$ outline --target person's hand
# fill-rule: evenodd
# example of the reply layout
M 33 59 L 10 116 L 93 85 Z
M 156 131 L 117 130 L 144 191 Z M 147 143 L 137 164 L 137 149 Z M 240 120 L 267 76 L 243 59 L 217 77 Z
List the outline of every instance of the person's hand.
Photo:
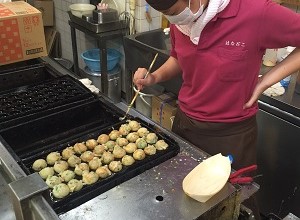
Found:
M 104 3 L 99 3 L 97 6 L 98 11 L 99 10 L 108 9 L 108 4 Z
M 150 86 L 154 84 L 155 82 L 154 76 L 150 73 L 148 75 L 144 80 L 144 78 L 147 72 L 147 69 L 143 68 L 138 68 L 136 72 L 134 74 L 133 81 L 136 86 L 139 90 L 141 90 L 146 86 Z
M 261 82 L 262 81 L 262 77 L 260 77 L 256 86 L 253 92 L 251 97 L 250 98 L 247 103 L 244 104 L 243 109 L 245 109 L 249 108 L 258 100 L 259 96 L 263 93 L 265 89 L 263 89 Z

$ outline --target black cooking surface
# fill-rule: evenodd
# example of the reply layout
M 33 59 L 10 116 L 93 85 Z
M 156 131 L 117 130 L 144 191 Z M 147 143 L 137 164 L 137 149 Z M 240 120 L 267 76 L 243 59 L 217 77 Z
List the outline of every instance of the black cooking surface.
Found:
M 110 111 L 110 107 L 104 105 L 110 117 L 106 115 L 107 123 L 105 127 L 104 124 L 96 123 L 89 126 L 81 125 L 81 128 L 87 129 L 74 129 L 70 132 L 66 131 L 59 134 L 55 137 L 54 133 L 51 138 L 47 138 L 46 130 L 39 133 L 41 128 L 49 126 L 50 121 L 53 121 L 56 127 L 64 127 L 64 124 L 69 124 L 70 120 L 64 122 L 63 118 L 72 111 L 78 111 L 79 109 L 71 109 L 64 114 L 60 113 L 44 119 L 42 123 L 38 120 L 3 132 L 1 134 L 3 142 L 10 150 L 20 165 L 28 175 L 34 172 L 31 167 L 34 161 L 41 158 L 45 159 L 48 154 L 55 151 L 61 152 L 62 150 L 79 142 L 84 142 L 90 139 L 97 139 L 100 134 L 108 134 L 114 129 L 119 129 L 120 125 L 126 123 L 126 121 L 119 121 L 120 114 L 114 114 Z M 80 191 L 71 193 L 66 197 L 62 199 L 56 199 L 51 196 L 51 190 L 47 191 L 45 195 L 53 209 L 59 214 L 70 210 L 127 180 L 171 158 L 179 153 L 179 147 L 176 142 L 156 127 L 137 118 L 133 119 L 137 121 L 151 132 L 156 133 L 159 139 L 163 139 L 169 146 L 166 150 L 158 151 L 155 155 L 149 156 L 140 161 L 136 161 L 132 166 L 123 166 L 123 169 L 118 173 L 114 173 L 108 178 L 99 180 L 95 183 L 91 185 L 85 185 Z M 98 119 L 94 118 L 88 122 L 92 122 L 94 120 L 103 121 L 105 116 L 100 114 Z M 35 130 L 27 134 L 26 131 L 36 128 Z M 92 116 L 91 112 L 86 112 L 86 115 Z M 69 126 L 69 130 L 75 124 L 74 123 Z M 30 140 L 36 140 L 33 145 Z M 57 130 L 58 133 L 62 130 Z M 104 111 L 100 109 L 99 112 Z M 76 178 L 80 178 L 78 175 Z
M 19 118 L 23 122 L 28 115 L 32 118 L 40 117 L 36 113 L 48 111 L 55 111 L 55 109 L 69 106 L 84 102 L 89 99 L 94 99 L 94 95 L 82 84 L 78 81 L 67 75 L 44 81 L 41 83 L 37 83 L 26 86 L 18 87 L 11 90 L 7 90 L 0 93 L 0 129 L 5 128 L 14 122 L 14 124 L 20 123 Z

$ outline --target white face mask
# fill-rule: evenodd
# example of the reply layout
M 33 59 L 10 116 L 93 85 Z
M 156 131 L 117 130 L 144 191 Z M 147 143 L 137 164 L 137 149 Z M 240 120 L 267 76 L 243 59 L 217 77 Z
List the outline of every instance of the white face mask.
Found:
M 199 9 L 195 14 L 190 10 L 190 0 L 189 1 L 189 7 L 186 7 L 180 14 L 176 15 L 171 15 L 173 16 L 167 15 L 164 16 L 169 20 L 170 23 L 180 25 L 185 25 L 189 24 L 194 21 L 199 17 L 200 17 L 203 12 L 204 8 L 204 5 L 201 5 Z M 201 4 L 201 2 L 199 3 Z

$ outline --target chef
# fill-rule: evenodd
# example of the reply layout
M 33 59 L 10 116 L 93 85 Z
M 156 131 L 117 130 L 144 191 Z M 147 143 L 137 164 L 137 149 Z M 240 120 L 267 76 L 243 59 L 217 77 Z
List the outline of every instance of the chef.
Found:
M 134 82 L 139 89 L 170 79 L 181 73 L 183 82 L 178 95 L 179 107 L 174 120 L 172 131 L 211 155 L 219 153 L 226 155 L 230 154 L 234 156 L 233 168 L 238 169 L 256 163 L 257 122 L 256 117 L 258 106 L 257 100 L 262 93 L 271 86 L 300 68 L 300 49 L 296 48 L 288 57 L 259 79 L 258 75 L 261 65 L 263 56 L 267 48 L 282 48 L 288 46 L 300 47 L 300 15 L 270 0 L 146 0 L 153 8 L 163 13 L 170 23 L 170 31 L 172 46 L 169 59 L 158 69 L 143 79 L 147 69 L 139 68 L 134 75 Z M 256 214 L 257 220 L 260 215 Z

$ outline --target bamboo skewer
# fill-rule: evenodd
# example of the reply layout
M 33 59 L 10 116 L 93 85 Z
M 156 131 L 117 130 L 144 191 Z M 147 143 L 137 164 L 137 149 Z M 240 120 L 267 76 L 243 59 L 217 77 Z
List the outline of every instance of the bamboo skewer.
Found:
M 120 117 L 121 122 L 123 120 L 124 120 L 132 107 L 132 106 L 134 103 L 140 91 L 140 89 L 138 89 L 135 94 L 130 104 L 129 105 L 125 114 L 124 117 Z M 149 67 L 146 74 L 145 73 L 144 80 L 147 77 L 151 70 L 157 58 L 158 54 L 157 52 Z

